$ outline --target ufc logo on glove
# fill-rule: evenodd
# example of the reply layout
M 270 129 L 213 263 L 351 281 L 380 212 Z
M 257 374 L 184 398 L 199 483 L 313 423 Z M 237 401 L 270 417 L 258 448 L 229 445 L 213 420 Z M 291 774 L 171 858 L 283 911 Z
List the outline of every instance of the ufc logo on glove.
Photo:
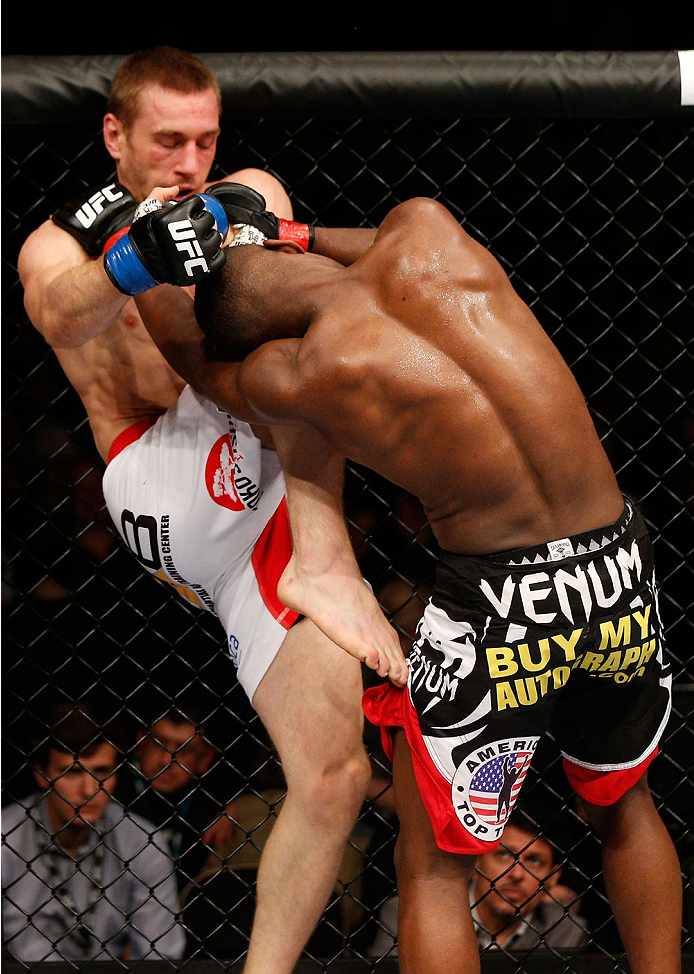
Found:
M 115 191 L 116 184 L 113 183 L 94 193 L 80 208 L 75 211 L 74 216 L 85 229 L 89 229 L 94 223 L 103 211 L 105 205 L 116 202 L 124 197 L 124 193 L 119 191 Z
M 197 284 L 209 273 L 220 269 L 226 258 L 220 246 L 228 230 L 229 223 L 223 207 L 217 200 L 207 196 L 193 195 L 178 203 L 161 204 L 154 200 L 148 200 L 141 204 L 128 234 L 120 238 L 104 255 L 104 268 L 112 283 L 122 292 L 129 295 L 138 295 L 163 283 L 184 286 Z
M 200 268 L 205 273 L 209 272 L 209 267 L 203 255 L 201 247 L 197 239 L 195 230 L 189 220 L 183 220 L 168 225 L 168 230 L 175 243 L 176 249 L 181 252 L 187 252 L 190 259 L 184 261 L 184 268 L 187 275 L 193 278 L 196 268 Z

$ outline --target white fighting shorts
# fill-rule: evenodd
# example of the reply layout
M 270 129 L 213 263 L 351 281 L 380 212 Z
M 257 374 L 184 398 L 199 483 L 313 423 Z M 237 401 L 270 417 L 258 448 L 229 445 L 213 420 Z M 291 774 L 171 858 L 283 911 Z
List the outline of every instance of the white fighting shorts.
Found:
M 276 452 L 263 448 L 248 424 L 238 421 L 186 386 L 176 404 L 160 417 L 139 422 L 118 437 L 111 450 L 103 481 L 104 494 L 110 515 L 127 546 L 150 573 L 173 586 L 190 604 L 217 614 L 225 630 L 231 656 L 238 670 L 239 680 L 250 700 L 298 614 L 281 605 L 275 588 L 292 552 L 282 471 Z

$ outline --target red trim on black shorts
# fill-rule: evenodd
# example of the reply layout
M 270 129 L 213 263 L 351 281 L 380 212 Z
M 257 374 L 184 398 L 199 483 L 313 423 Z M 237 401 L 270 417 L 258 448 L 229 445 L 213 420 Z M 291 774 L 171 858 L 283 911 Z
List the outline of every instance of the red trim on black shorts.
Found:
M 476 838 L 463 826 L 458 818 L 453 805 L 450 782 L 438 771 L 429 754 L 422 736 L 416 712 L 410 701 L 408 689 L 386 682 L 366 690 L 362 698 L 362 708 L 369 722 L 381 728 L 381 741 L 386 754 L 392 761 L 393 753 L 393 733 L 395 728 L 401 727 L 405 732 L 410 749 L 417 786 L 433 828 L 436 845 L 443 850 L 458 854 L 476 855 L 489 851 L 498 845 L 502 838 L 485 841 Z
M 283 498 L 278 508 L 270 519 L 255 545 L 251 558 L 261 596 L 266 606 L 275 619 L 286 629 L 290 629 L 299 617 L 298 613 L 285 606 L 280 600 L 277 594 L 278 582 L 292 555 L 292 543 L 286 498 Z
M 133 442 L 140 438 L 143 434 L 157 422 L 159 415 L 156 415 L 143 418 L 130 426 L 123 431 L 115 438 L 110 447 L 107 459 L 107 464 L 111 462 L 120 452 Z
M 577 765 L 567 758 L 563 758 L 564 771 L 574 791 L 585 800 L 592 804 L 603 806 L 612 805 L 624 795 L 642 776 L 659 751 L 658 745 L 644 760 L 634 767 L 614 770 L 594 770 Z

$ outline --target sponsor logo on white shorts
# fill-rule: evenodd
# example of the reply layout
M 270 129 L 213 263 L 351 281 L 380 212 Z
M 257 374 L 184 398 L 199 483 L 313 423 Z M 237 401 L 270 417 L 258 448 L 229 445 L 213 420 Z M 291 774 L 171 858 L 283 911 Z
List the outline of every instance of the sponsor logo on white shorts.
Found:
M 237 450 L 236 432 L 232 432 L 219 438 L 210 451 L 206 464 L 205 477 L 208 493 L 215 503 L 232 511 L 257 510 L 258 502 L 263 493 L 259 486 L 244 474 L 240 465 L 244 458 Z
M 233 663 L 238 669 L 238 657 L 240 644 L 238 638 L 231 634 L 228 636 L 228 642 L 229 652 Z

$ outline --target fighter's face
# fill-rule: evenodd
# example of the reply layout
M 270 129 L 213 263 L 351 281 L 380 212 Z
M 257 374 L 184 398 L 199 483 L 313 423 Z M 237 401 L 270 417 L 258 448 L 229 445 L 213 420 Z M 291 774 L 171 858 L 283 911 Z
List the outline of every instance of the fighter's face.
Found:
M 497 848 L 480 856 L 477 864 L 474 885 L 475 900 L 485 897 L 486 907 L 501 918 L 527 913 L 535 907 L 543 890 L 550 890 L 558 881 L 558 872 L 553 873 L 553 854 L 550 844 L 540 837 L 533 840 L 531 835 L 509 823 L 505 829 L 502 842 Z
M 105 742 L 89 754 L 77 756 L 50 748 L 46 766 L 34 772 L 37 780 L 47 790 L 46 801 L 50 819 L 57 832 L 67 825 L 83 823 L 92 825 L 99 821 L 106 810 L 116 783 L 115 771 L 117 760 L 116 749 Z
M 145 87 L 139 94 L 138 110 L 131 127 L 126 130 L 115 116 L 106 116 L 104 124 L 104 138 L 108 150 L 117 162 L 118 178 L 139 201 L 145 198 L 153 187 L 178 185 L 180 197 L 203 190 L 214 159 L 219 131 L 219 108 L 214 90 L 185 94 L 153 84 Z

